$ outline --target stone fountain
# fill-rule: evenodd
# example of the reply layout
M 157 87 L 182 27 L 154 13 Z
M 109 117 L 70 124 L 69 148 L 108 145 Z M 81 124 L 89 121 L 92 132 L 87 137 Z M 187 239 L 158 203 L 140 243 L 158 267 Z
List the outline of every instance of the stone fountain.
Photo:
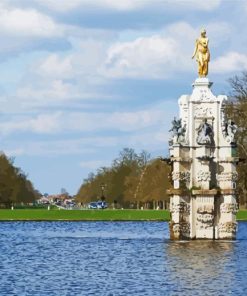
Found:
M 178 119 L 174 118 L 171 131 L 172 136 L 169 142 L 170 158 L 172 165 L 172 180 L 173 188 L 169 189 L 171 218 L 170 227 L 170 239 L 235 239 L 237 226 L 236 215 L 238 208 L 236 197 L 236 189 L 237 175 L 236 166 L 239 160 L 236 153 L 235 134 L 238 128 L 230 119 L 226 118 L 225 105 L 227 97 L 223 95 L 215 96 L 211 90 L 212 84 L 207 77 L 209 57 L 208 41 L 205 30 L 201 31 L 201 36 L 196 42 L 196 47 L 193 56 L 197 58 L 199 76 L 193 84 L 193 90 L 191 95 L 183 95 L 178 99 L 180 113 Z M 207 63 L 206 67 L 201 63 Z

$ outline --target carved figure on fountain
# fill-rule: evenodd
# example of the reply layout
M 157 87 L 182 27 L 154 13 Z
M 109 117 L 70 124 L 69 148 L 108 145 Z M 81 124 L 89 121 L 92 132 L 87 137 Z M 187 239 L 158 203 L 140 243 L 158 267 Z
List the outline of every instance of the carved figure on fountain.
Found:
M 172 122 L 172 128 L 168 131 L 171 132 L 172 132 L 172 138 L 169 142 L 170 146 L 174 144 L 180 144 L 185 142 L 186 125 L 182 126 L 182 119 L 178 119 L 178 121 L 175 116 Z
M 196 130 L 197 130 L 197 136 L 196 140 L 197 144 L 201 145 L 205 145 L 206 144 L 210 145 L 214 143 L 213 134 L 213 130 L 212 125 L 210 125 L 207 121 L 207 119 L 204 119 L 203 121 Z
M 226 121 L 223 127 L 223 134 L 225 138 L 227 141 L 227 142 L 231 143 L 235 143 L 235 135 L 237 131 L 237 126 L 232 120 L 228 120 L 227 123 Z

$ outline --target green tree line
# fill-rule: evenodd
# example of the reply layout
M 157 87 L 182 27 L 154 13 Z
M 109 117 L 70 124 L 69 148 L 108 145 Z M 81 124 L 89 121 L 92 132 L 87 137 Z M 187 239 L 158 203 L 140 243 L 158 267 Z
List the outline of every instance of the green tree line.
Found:
M 26 176 L 21 169 L 14 166 L 14 159 L 8 158 L 5 154 L 1 153 L 0 156 L 0 207 L 9 207 L 14 204 L 26 203 L 30 203 L 35 201 L 40 195 L 38 191 L 34 189 L 34 188 L 30 180 L 28 180 Z
M 150 154 L 144 151 L 138 154 L 132 148 L 124 148 L 119 154 L 118 158 L 113 161 L 111 167 L 103 167 L 98 170 L 96 174 L 90 173 L 87 179 L 84 180 L 76 196 L 77 201 L 84 204 L 102 199 L 101 186 L 103 183 L 105 186 L 104 196 L 109 204 L 121 207 L 129 207 L 138 208 L 142 207 L 147 208 L 167 207 L 167 205 L 169 198 L 166 192 L 166 188 L 170 187 L 168 177 L 170 170 L 169 166 L 164 162 L 159 159 L 151 159 Z
M 247 208 L 247 72 L 243 72 L 242 74 L 235 76 L 229 80 L 231 89 L 230 94 L 230 101 L 227 105 L 227 109 L 228 117 L 233 120 L 238 127 L 238 132 L 236 133 L 237 143 L 237 149 L 240 160 L 237 167 L 238 175 L 237 189 L 238 188 L 240 206 Z

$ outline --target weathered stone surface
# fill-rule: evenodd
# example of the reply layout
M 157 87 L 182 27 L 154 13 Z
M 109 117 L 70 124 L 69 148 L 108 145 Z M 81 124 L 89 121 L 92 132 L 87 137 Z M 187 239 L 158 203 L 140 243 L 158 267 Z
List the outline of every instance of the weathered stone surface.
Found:
M 236 203 L 222 203 L 220 206 L 220 212 L 223 213 L 231 213 L 235 215 L 236 215 L 237 211 L 238 211 L 238 207 Z
M 181 203 L 173 204 L 175 203 L 170 203 L 170 212 L 173 213 L 190 213 L 190 205 L 184 202 L 179 202 Z
M 221 238 L 230 238 L 233 236 L 231 235 L 236 235 L 237 225 L 237 223 L 235 222 L 229 221 L 231 222 L 219 223 L 219 224 L 218 228 L 220 233 L 222 236 Z
M 236 199 L 236 184 L 238 176 L 236 170 L 236 166 L 239 161 L 236 151 L 235 134 L 237 128 L 233 122 L 225 116 L 225 103 L 227 100 L 227 96 L 215 96 L 211 90 L 212 83 L 206 78 L 197 78 L 193 85 L 193 90 L 191 95 L 182 95 L 179 100 L 179 105 L 180 111 L 178 119 L 174 119 L 173 126 L 171 130 L 173 134 L 170 143 L 170 148 L 171 161 L 173 170 L 170 178 L 174 187 L 166 191 L 170 195 L 171 215 L 172 221 L 170 225 L 170 229 L 171 239 L 194 239 L 198 238 L 209 239 L 234 239 L 236 236 L 236 214 L 238 209 Z

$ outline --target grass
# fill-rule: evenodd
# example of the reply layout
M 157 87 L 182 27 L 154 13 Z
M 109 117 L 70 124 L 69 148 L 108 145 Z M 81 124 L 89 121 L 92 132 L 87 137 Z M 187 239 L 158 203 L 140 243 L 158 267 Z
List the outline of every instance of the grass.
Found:
M 55 210 L 33 209 L 35 210 L 27 209 L 16 209 L 14 210 L 0 210 L 0 221 L 60 221 L 58 220 L 65 221 L 170 221 L 170 215 L 169 211 L 165 210 Z M 247 220 L 247 210 L 240 210 L 237 215 L 237 219 L 242 221 Z
M 247 221 L 247 210 L 239 210 L 237 214 L 237 220 Z
M 170 219 L 170 215 L 168 211 L 156 210 L 48 210 L 43 210 L 37 209 L 33 210 L 27 209 L 25 210 L 19 209 L 15 210 L 0 210 L 0 221 L 12 221 L 10 220 L 19 221 L 55 221 L 59 220 L 80 221 L 146 221 L 150 220 L 155 221 L 167 221 Z

